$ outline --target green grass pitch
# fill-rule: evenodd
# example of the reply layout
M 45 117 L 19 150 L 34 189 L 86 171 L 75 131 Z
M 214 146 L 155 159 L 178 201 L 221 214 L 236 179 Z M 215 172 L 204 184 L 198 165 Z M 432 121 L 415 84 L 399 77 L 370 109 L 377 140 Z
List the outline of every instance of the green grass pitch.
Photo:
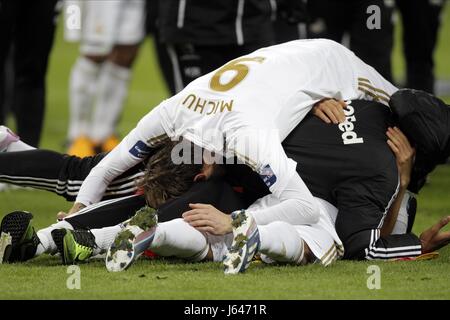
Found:
M 340 261 L 325 269 L 317 264 L 304 267 L 252 265 L 246 274 L 231 277 L 223 275 L 221 265 L 214 263 L 194 264 L 168 260 L 158 261 L 141 260 L 126 272 L 115 274 L 108 273 L 101 260 L 81 265 L 81 288 L 72 290 L 67 287 L 70 276 L 66 267 L 60 265 L 59 258 L 45 256 L 23 264 L 0 265 L 0 299 L 205 299 L 450 299 L 450 247 L 440 250 L 440 257 L 436 260 L 416 262 L 354 262 Z M 68 116 L 68 95 L 67 88 L 70 69 L 78 53 L 76 45 L 64 43 L 60 27 L 52 54 L 48 77 L 48 99 L 42 147 L 62 151 L 66 132 Z M 129 97 L 120 126 L 120 132 L 123 136 L 136 124 L 137 120 L 168 95 L 167 91 L 154 58 L 152 42 L 147 40 L 136 63 Z M 14 210 L 27 210 L 35 214 L 34 224 L 37 229 L 54 223 L 56 212 L 69 209 L 70 204 L 52 194 L 42 191 L 16 190 L 0 193 L 0 217 Z M 419 197 L 419 206 L 414 232 L 419 233 L 442 216 L 450 214 L 450 165 L 439 167 L 431 176 L 429 184 L 424 188 Z M 438 77 L 450 79 L 450 6 L 447 6 L 443 20 L 444 25 L 441 31 L 439 48 L 436 53 Z M 369 290 L 367 284 L 369 278 L 368 267 L 375 264 L 381 269 L 381 289 Z M 394 70 L 397 79 L 402 77 L 404 65 L 400 57 L 401 49 L 398 41 L 394 54 Z M 396 34 L 397 40 L 401 31 L 397 30 Z

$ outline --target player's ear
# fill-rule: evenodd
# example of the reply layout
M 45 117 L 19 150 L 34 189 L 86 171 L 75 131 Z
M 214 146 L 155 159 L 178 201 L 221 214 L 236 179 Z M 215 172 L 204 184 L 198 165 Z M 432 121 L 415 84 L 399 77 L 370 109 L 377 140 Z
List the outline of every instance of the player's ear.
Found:
M 207 180 L 208 179 L 213 176 L 214 172 L 214 169 L 215 165 L 213 164 L 203 163 L 199 173 L 195 175 L 194 180 L 194 182 L 203 181 Z
M 193 181 L 196 182 L 203 181 L 207 180 L 207 178 L 206 174 L 205 174 L 202 172 L 198 174 L 194 177 Z

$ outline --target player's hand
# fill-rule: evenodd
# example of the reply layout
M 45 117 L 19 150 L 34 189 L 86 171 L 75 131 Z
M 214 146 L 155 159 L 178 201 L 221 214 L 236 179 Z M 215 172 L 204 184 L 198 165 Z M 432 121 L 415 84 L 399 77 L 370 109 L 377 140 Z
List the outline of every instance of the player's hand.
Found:
M 406 136 L 396 127 L 393 128 L 388 128 L 387 134 L 388 138 L 387 142 L 389 146 L 394 153 L 396 157 L 397 165 L 400 177 L 400 186 L 406 189 L 410 181 L 411 173 L 413 166 L 414 162 L 415 150 L 410 144 Z
M 320 101 L 315 104 L 312 109 L 313 114 L 318 117 L 322 120 L 327 123 L 331 123 L 335 124 L 342 123 L 346 121 L 346 117 L 344 113 L 344 109 L 348 106 L 343 100 L 339 100 L 331 99 L 327 98 Z
M 202 232 L 207 232 L 211 234 L 218 235 L 223 235 L 232 232 L 232 227 L 231 223 L 232 221 L 231 216 L 224 213 L 214 207 L 214 206 L 206 204 L 189 204 L 191 210 L 184 212 L 182 216 L 185 221 L 198 230 Z
M 450 231 L 440 232 L 440 230 L 450 222 L 450 216 L 446 216 L 448 217 L 443 218 L 437 223 L 433 226 L 422 233 L 419 238 L 421 242 L 422 248 L 422 254 L 432 252 L 441 248 L 446 245 L 450 243 Z
M 77 212 L 86 207 L 85 205 L 75 202 L 72 207 L 67 213 L 62 211 L 61 210 L 58 214 L 57 212 L 57 219 L 61 221 L 71 216 L 76 214 Z

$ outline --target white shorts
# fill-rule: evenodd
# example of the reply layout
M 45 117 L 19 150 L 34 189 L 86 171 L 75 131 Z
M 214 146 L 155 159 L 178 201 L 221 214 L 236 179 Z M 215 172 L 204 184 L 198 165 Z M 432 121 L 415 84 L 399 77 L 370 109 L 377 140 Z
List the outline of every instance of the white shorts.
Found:
M 409 191 L 408 190 L 405 194 L 404 198 L 402 200 L 401 206 L 399 210 L 397 220 L 395 225 L 391 234 L 393 235 L 398 234 L 403 234 L 407 233 L 408 224 L 409 220 L 409 213 L 408 215 L 409 207 L 408 209 L 409 202 L 411 198 L 415 198 L 415 195 Z
M 325 266 L 342 257 L 344 253 L 344 248 L 341 241 L 336 232 L 334 225 L 337 214 L 337 209 L 330 203 L 322 199 L 314 197 L 319 207 L 320 213 L 320 218 L 318 223 L 311 225 L 296 225 L 294 226 L 300 236 L 306 243 L 319 262 Z M 269 207 L 280 202 L 276 197 L 271 194 L 256 201 L 250 208 L 255 209 Z M 263 255 L 261 255 L 262 260 L 267 263 L 273 262 L 273 260 Z
M 114 45 L 135 45 L 140 43 L 143 39 L 145 35 L 145 0 L 68 0 L 65 5 L 65 20 L 69 19 L 68 15 L 74 13 L 74 6 L 80 8 L 81 14 L 81 28 L 76 29 L 70 28 L 68 23 L 65 23 L 65 37 L 67 41 L 81 41 L 80 50 L 82 54 L 95 55 L 106 55 L 110 53 Z
M 328 228 L 323 226 L 323 221 L 317 224 L 311 225 L 300 225 L 295 227 L 302 240 L 304 240 L 314 255 L 317 259 L 322 265 L 327 266 L 342 257 L 344 253 L 344 249 L 342 244 L 339 238 L 331 233 Z
M 325 266 L 330 264 L 343 256 L 344 252 L 344 248 L 341 241 L 336 232 L 334 226 L 334 221 L 329 217 L 335 215 L 336 208 L 324 200 L 316 198 L 321 214 L 320 218 L 318 223 L 311 225 L 298 225 L 294 226 L 300 236 L 306 243 L 320 263 Z M 216 262 L 221 262 L 231 246 L 233 238 L 233 234 L 228 234 L 224 236 L 217 236 L 206 234 L 207 239 L 213 254 L 213 260 Z M 262 254 L 261 257 L 264 262 L 270 263 L 275 261 Z M 252 207 L 254 207 L 261 204 L 259 203 Z M 266 200 L 270 201 L 269 196 Z
M 313 225 L 303 225 L 295 226 L 301 237 L 308 245 L 311 250 L 318 260 L 325 266 L 340 258 L 344 255 L 344 248 L 342 242 L 338 236 L 335 229 L 335 218 L 337 214 L 337 209 L 330 203 L 320 198 L 314 197 L 319 207 L 321 213 L 319 222 Z
M 328 226 L 329 222 L 321 221 L 317 224 L 311 225 L 302 225 L 294 226 L 300 237 L 308 246 L 316 258 L 315 262 L 320 263 L 324 266 L 327 266 L 339 259 L 344 255 L 344 248 L 340 240 L 335 233 L 330 231 Z M 276 261 L 263 254 L 261 256 L 261 260 L 266 263 L 275 263 Z

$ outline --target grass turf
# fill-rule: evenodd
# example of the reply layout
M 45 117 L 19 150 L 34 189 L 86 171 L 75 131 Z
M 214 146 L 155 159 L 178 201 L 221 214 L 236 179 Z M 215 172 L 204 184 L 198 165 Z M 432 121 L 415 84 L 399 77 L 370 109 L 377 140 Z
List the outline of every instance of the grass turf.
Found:
M 224 276 L 220 264 L 212 263 L 193 264 L 170 260 L 154 261 L 141 260 L 126 272 L 115 274 L 107 273 L 102 260 L 81 265 L 81 290 L 71 290 L 66 287 L 69 276 L 67 267 L 61 266 L 59 258 L 45 256 L 26 263 L 0 266 L 0 299 L 216 299 L 450 299 L 450 248 L 443 248 L 437 260 L 416 262 L 358 262 L 340 261 L 325 269 L 317 264 L 304 267 L 252 265 L 246 274 L 235 276 Z M 48 98 L 46 120 L 41 147 L 62 151 L 67 127 L 68 105 L 67 85 L 70 69 L 78 54 L 76 45 L 64 43 L 59 29 L 52 54 L 48 77 Z M 126 134 L 140 118 L 168 94 L 153 56 L 152 42 L 147 39 L 136 64 L 129 97 L 119 129 L 121 134 Z M 28 210 L 35 214 L 34 223 L 37 229 L 47 226 L 55 221 L 55 214 L 70 207 L 68 203 L 54 195 L 43 191 L 14 190 L 0 194 L 0 217 L 13 210 Z M 442 166 L 431 175 L 430 182 L 422 191 L 419 197 L 419 207 L 414 231 L 418 233 L 436 221 L 440 217 L 450 213 L 450 166 Z M 450 6 L 447 6 L 438 49 L 436 53 L 438 77 L 450 78 L 450 64 L 448 58 L 450 51 Z M 366 269 L 375 263 L 381 270 L 381 290 L 368 290 L 367 283 L 369 276 Z M 402 78 L 404 66 L 400 57 L 401 46 L 398 41 L 394 53 L 394 72 L 397 79 Z M 398 28 L 397 39 L 401 34 Z

